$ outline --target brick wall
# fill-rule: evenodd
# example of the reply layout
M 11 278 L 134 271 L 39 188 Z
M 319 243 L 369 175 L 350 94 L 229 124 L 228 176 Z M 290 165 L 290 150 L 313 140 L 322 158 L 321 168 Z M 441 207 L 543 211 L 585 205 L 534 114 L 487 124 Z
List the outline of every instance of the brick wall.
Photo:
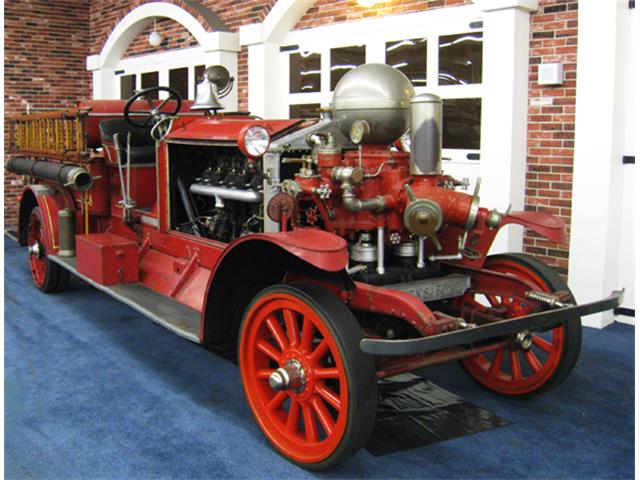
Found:
M 553 103 L 547 106 L 528 106 L 528 131 L 527 176 L 525 210 L 545 211 L 561 217 L 570 225 L 575 121 L 575 110 L 578 0 L 540 0 L 540 10 L 531 17 L 529 83 L 529 99 L 545 97 Z M 559 246 L 531 233 L 526 233 L 524 240 L 526 252 L 534 254 L 557 269 L 561 274 L 566 275 L 568 268 L 568 245 Z M 564 85 L 555 87 L 537 85 L 538 66 L 542 63 L 556 63 L 563 63 L 565 74 Z
M 126 58 L 154 53 L 170 50 L 198 46 L 197 40 L 192 36 L 190 32 L 179 23 L 169 19 L 160 19 L 154 24 L 152 23 L 136 37 L 123 56 Z M 155 30 L 162 36 L 162 43 L 157 47 L 151 46 L 148 41 L 148 36 Z
M 306 13 L 294 29 L 310 28 L 325 25 L 360 20 L 364 18 L 377 17 L 410 13 L 432 9 L 473 3 L 472 0 L 395 0 L 376 3 L 374 7 L 361 7 L 356 0 L 318 0 Z
M 24 102 L 29 102 L 33 110 L 72 107 L 78 99 L 89 95 L 89 76 L 86 70 L 86 58 L 88 54 L 89 22 L 89 0 L 4 0 L 5 21 L 4 42 L 5 48 L 5 62 L 4 67 L 5 151 L 7 147 L 7 116 L 26 112 Z M 14 226 L 17 221 L 17 206 L 16 197 L 22 187 L 22 178 L 5 172 L 4 176 L 5 210 L 5 226 Z

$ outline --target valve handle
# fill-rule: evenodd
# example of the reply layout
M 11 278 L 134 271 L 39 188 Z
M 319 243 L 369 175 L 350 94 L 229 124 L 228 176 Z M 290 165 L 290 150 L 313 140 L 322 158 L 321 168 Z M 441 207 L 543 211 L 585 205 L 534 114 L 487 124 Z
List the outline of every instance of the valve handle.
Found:
M 417 198 L 411 188 L 409 184 L 408 183 L 404 185 L 404 188 L 411 202 L 413 202 L 417 200 Z

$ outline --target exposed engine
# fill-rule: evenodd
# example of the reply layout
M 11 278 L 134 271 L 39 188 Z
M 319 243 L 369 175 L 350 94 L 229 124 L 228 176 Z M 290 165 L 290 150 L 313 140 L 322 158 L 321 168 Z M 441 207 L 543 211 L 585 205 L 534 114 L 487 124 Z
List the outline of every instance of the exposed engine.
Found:
M 321 120 L 319 124 L 291 135 L 274 144 L 271 150 L 291 155 L 303 138 L 309 150 L 299 157 L 300 168 L 294 175 L 281 181 L 281 192 L 270 200 L 267 213 L 274 222 L 287 222 L 294 226 L 318 227 L 337 233 L 350 241 L 351 274 L 371 283 L 386 283 L 423 278 L 434 274 L 439 260 L 474 258 L 474 231 L 478 215 L 478 191 L 472 195 L 455 190 L 464 184 L 441 173 L 442 100 L 431 94 L 414 95 L 413 86 L 402 73 L 386 65 L 366 64 L 346 74 L 335 89 L 331 111 L 332 119 Z M 410 135 L 410 153 L 406 152 L 399 139 L 407 131 Z M 494 227 L 499 223 L 500 215 L 492 211 L 492 218 L 482 226 Z M 296 160 L 282 156 L 282 163 Z
M 206 148 L 200 146 L 180 145 L 171 145 L 170 150 L 171 172 L 172 208 L 172 225 L 174 229 L 223 242 L 229 242 L 245 234 L 262 231 L 262 175 L 260 163 L 249 163 L 237 147 L 218 146 Z

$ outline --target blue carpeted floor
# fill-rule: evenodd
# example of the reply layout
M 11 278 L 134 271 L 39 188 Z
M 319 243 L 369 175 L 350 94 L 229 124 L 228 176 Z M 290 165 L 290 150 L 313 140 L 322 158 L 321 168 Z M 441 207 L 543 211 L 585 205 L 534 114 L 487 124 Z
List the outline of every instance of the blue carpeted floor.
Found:
M 5 474 L 7 478 L 310 478 L 612 478 L 633 478 L 634 468 L 634 327 L 616 324 L 602 331 L 585 329 L 583 353 L 572 376 L 555 391 L 531 401 L 509 401 L 477 389 L 455 363 L 430 369 L 422 373 L 443 387 L 513 422 L 510 426 L 409 451 L 374 458 L 364 450 L 334 470 L 311 475 L 284 460 L 269 447 L 253 421 L 244 399 L 236 367 L 194 344 L 180 338 L 91 287 L 75 281 L 73 290 L 53 295 L 42 294 L 32 286 L 24 250 L 5 237 Z

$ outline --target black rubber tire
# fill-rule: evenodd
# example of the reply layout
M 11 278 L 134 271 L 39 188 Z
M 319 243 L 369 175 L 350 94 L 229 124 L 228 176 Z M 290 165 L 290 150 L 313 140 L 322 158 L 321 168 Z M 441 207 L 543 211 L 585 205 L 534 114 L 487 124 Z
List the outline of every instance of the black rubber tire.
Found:
M 544 384 L 533 391 L 523 394 L 507 394 L 493 390 L 480 382 L 466 369 L 463 363 L 459 362 L 464 371 L 479 385 L 484 389 L 508 398 L 520 398 L 524 399 L 533 397 L 548 391 L 560 385 L 568 376 L 575 366 L 580 355 L 582 339 L 582 332 L 581 317 L 566 318 L 564 325 L 565 330 L 563 348 L 560 360 L 555 371 Z M 490 268 L 492 261 L 505 260 L 516 263 L 528 269 L 545 282 L 551 291 L 569 291 L 572 302 L 576 302 L 568 286 L 555 270 L 544 263 L 528 254 L 518 253 L 507 253 L 488 256 L 484 268 Z
M 246 316 L 255 302 L 264 296 L 276 293 L 286 293 L 292 295 L 305 302 L 322 318 L 338 346 L 347 377 L 349 396 L 348 420 L 344 435 L 339 445 L 329 457 L 318 463 L 302 463 L 288 457 L 272 445 L 275 450 L 286 459 L 305 469 L 317 471 L 328 469 L 354 454 L 366 444 L 375 425 L 377 406 L 377 379 L 373 358 L 360 350 L 359 345 L 364 333 L 350 309 L 333 294 L 320 286 L 308 284 L 300 284 L 286 285 L 282 284 L 268 287 L 257 294 L 245 311 L 240 329 L 241 338 L 245 327 Z M 241 362 L 242 357 L 239 352 L 238 358 Z
M 34 281 L 34 286 L 44 293 L 54 293 L 64 290 L 68 287 L 70 276 L 70 272 L 48 258 L 46 258 L 45 278 L 43 284 L 39 287 Z M 41 224 L 44 222 L 39 207 L 35 206 L 30 215 L 29 220 L 34 213 L 38 217 Z M 46 256 L 46 250 L 44 255 Z

